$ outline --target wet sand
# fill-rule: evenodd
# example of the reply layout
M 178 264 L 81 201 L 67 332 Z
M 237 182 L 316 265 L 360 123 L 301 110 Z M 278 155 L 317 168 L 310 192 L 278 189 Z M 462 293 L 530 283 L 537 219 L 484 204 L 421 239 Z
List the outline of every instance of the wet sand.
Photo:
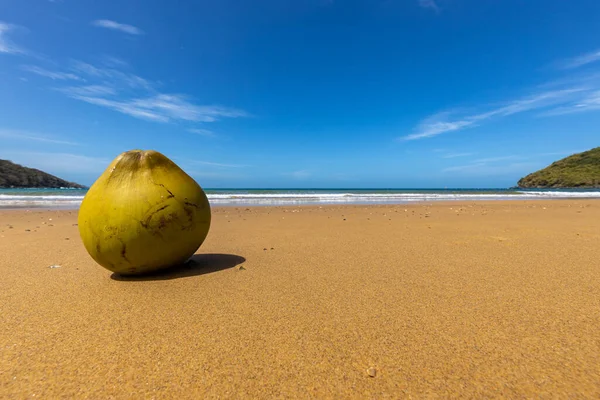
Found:
M 95 264 L 83 248 L 76 228 L 76 211 L 0 211 L 0 398 L 250 398 L 421 398 L 425 397 L 600 398 L 600 200 L 556 200 L 552 201 L 456 202 L 429 205 L 218 208 L 213 210 L 213 224 L 208 239 L 188 266 L 165 274 L 134 280 L 121 278 Z

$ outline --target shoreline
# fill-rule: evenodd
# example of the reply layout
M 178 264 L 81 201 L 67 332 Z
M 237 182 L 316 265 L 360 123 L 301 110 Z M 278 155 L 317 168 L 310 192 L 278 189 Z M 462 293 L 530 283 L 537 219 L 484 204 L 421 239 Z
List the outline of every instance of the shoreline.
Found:
M 0 302 L 2 309 L 0 368 L 0 397 L 175 398 L 232 397 L 272 398 L 437 397 L 570 397 L 596 398 L 600 396 L 600 268 L 600 201 L 573 199 L 567 200 L 433 202 L 403 205 L 338 205 L 251 207 L 213 207 L 213 222 L 207 239 L 194 257 L 192 265 L 141 278 L 122 279 L 94 263 L 79 240 L 76 210 L 0 210 Z
M 575 199 L 591 199 L 600 198 L 600 190 L 589 189 L 543 190 L 521 191 L 509 189 L 362 189 L 302 189 L 276 189 L 255 190 L 246 189 L 204 190 L 212 207 L 241 207 L 327 205 L 350 205 L 405 204 L 453 201 L 502 201 L 525 200 Z M 84 197 L 85 192 L 80 190 L 52 191 L 37 191 L 0 191 L 0 209 L 28 208 L 51 209 L 78 209 Z
M 600 201 L 600 197 L 578 197 L 574 198 L 530 198 L 522 199 L 518 198 L 498 199 L 461 199 L 451 200 L 447 199 L 437 200 L 417 201 L 395 202 L 340 202 L 336 203 L 330 202 L 317 203 L 257 204 L 211 204 L 211 210 L 222 208 L 228 209 L 231 208 L 294 208 L 299 207 L 306 208 L 317 207 L 315 208 L 332 207 L 375 207 L 382 206 L 386 207 L 403 206 L 420 206 L 425 205 L 429 206 L 467 203 L 480 204 L 510 202 L 532 202 L 536 203 L 543 202 L 561 202 L 584 201 Z M 53 207 L 47 206 L 4 206 L 0 205 L 0 213 L 6 211 L 77 211 L 80 206 L 57 206 Z

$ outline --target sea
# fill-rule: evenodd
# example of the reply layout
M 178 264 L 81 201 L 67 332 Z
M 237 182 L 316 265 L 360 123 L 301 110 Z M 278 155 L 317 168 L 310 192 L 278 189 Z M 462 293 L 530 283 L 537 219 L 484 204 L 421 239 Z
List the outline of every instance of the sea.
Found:
M 521 189 L 447 189 L 442 189 L 204 189 L 212 206 L 279 206 L 353 204 L 401 204 L 443 201 L 513 200 L 572 199 L 600 198 L 600 189 L 525 190 Z M 39 208 L 62 209 L 78 209 L 87 189 L 64 189 L 0 189 L 0 208 Z

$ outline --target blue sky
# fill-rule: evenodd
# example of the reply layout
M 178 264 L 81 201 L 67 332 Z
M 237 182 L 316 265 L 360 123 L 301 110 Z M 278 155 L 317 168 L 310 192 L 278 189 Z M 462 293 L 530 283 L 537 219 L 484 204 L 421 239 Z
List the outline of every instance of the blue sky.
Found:
M 155 149 L 169 156 L 205 187 L 511 187 L 522 176 L 567 155 L 600 146 L 600 2 L 596 0 L 502 0 L 248 0 L 190 1 L 142 0 L 104 1 L 80 0 L 3 0 L 0 15 L 0 158 L 39 168 L 70 180 L 90 185 L 114 157 L 130 148 Z

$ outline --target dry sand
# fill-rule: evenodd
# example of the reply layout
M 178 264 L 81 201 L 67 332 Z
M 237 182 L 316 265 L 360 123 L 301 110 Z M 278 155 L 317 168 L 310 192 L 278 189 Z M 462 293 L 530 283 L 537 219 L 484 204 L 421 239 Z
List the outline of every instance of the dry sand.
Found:
M 600 398 L 600 202 L 592 200 L 440 203 L 432 205 L 229 208 L 214 209 L 213 228 L 191 267 L 141 280 L 122 280 L 95 264 L 83 249 L 76 226 L 76 211 L 1 211 L 0 216 L 0 398 L 246 398 L 421 398 L 425 397 Z

